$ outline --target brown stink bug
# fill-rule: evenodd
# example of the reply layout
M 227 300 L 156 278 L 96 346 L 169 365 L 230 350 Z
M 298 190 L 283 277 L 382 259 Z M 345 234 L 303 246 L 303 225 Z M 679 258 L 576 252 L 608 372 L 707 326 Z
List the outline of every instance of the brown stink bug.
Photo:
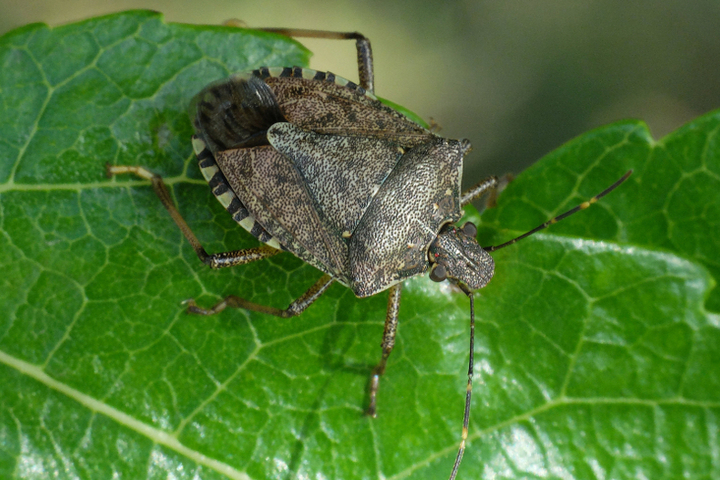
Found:
M 480 247 L 476 240 L 476 227 L 471 223 L 455 226 L 462 216 L 461 207 L 499 186 L 494 176 L 463 192 L 460 187 L 463 159 L 471 147 L 467 140 L 444 139 L 374 97 L 372 56 L 369 39 L 357 33 L 267 29 L 289 36 L 355 40 L 358 54 L 359 84 L 328 73 L 297 67 L 260 68 L 210 85 L 196 96 L 191 113 L 196 132 L 192 142 L 202 172 L 214 194 L 236 221 L 265 245 L 254 248 L 208 255 L 175 207 L 163 180 L 140 166 L 108 166 L 108 174 L 133 173 L 152 182 L 154 190 L 203 263 L 215 268 L 241 265 L 288 251 L 324 272 L 318 281 L 284 310 L 254 303 L 233 295 L 207 310 L 188 301 L 188 312 L 209 316 L 232 306 L 285 318 L 301 314 L 336 281 L 351 289 L 358 298 L 390 291 L 382 343 L 382 358 L 371 375 L 368 414 L 375 416 L 379 381 L 394 345 L 398 322 L 402 281 L 426 273 L 437 283 L 446 280 L 460 288 L 470 299 L 470 347 L 468 377 L 461 443 L 449 479 L 455 479 L 464 452 L 470 414 L 475 320 L 473 292 L 487 285 L 495 270 L 490 252 L 512 244 L 588 206 L 624 182 L 630 172 L 595 197 L 516 238 L 495 247 Z

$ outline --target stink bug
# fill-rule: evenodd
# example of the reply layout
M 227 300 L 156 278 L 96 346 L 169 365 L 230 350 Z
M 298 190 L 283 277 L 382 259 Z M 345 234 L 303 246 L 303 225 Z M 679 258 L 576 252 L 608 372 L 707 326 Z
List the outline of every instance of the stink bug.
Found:
M 517 238 L 497 246 L 481 248 L 476 241 L 476 227 L 471 223 L 455 226 L 462 216 L 461 207 L 498 187 L 498 179 L 492 176 L 463 193 L 460 188 L 463 157 L 472 149 L 468 140 L 450 140 L 439 136 L 374 97 L 372 54 L 369 39 L 356 33 L 268 29 L 284 35 L 356 40 L 360 84 L 323 72 L 297 67 L 260 68 L 210 85 L 196 96 L 190 113 L 197 133 L 191 140 L 202 172 L 216 197 L 237 222 L 265 245 L 259 247 L 208 255 L 178 211 L 162 179 L 139 166 L 108 166 L 108 174 L 132 173 L 151 181 L 157 195 L 202 261 L 213 268 L 241 265 L 288 251 L 325 273 L 309 290 L 284 309 L 257 304 L 232 295 L 207 310 L 191 300 L 187 312 L 209 316 L 232 306 L 286 318 L 301 314 L 336 281 L 351 289 L 358 298 L 390 290 L 380 360 L 371 375 L 368 414 L 375 416 L 379 382 L 396 339 L 402 281 L 426 273 L 437 283 L 448 279 L 470 298 L 470 352 L 462 438 L 449 479 L 456 477 L 467 439 L 473 374 L 474 291 L 487 285 L 495 270 L 490 254 L 587 207 L 628 179 L 629 172 L 600 194 Z

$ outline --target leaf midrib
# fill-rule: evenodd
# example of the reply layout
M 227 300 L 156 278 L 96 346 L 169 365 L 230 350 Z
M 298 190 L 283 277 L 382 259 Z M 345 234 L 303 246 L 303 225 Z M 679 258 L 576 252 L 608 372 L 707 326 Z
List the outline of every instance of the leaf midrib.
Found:
M 227 464 L 206 456 L 196 450 L 190 449 L 183 444 L 174 436 L 140 421 L 125 413 L 50 377 L 41 368 L 0 351 L 0 362 L 37 381 L 43 385 L 64 395 L 76 401 L 90 410 L 102 414 L 115 421 L 119 424 L 140 434 L 157 444 L 162 445 L 185 456 L 195 462 L 225 475 L 229 478 L 236 480 L 251 480 L 251 477 Z
M 204 466 L 235 480 L 253 480 L 250 476 L 225 463 L 209 457 L 196 450 L 187 447 L 179 441 L 176 434 L 170 434 L 147 424 L 115 408 L 54 379 L 37 366 L 19 359 L 0 350 L 0 363 L 5 365 L 25 375 L 79 403 L 92 411 L 106 416 L 119 424 L 140 434 L 157 444 L 162 445 Z M 533 409 L 471 433 L 467 440 L 472 441 L 504 428 L 524 421 L 528 421 L 533 417 L 557 407 L 580 405 L 619 405 L 655 407 L 660 406 L 684 406 L 707 409 L 720 408 L 720 402 L 690 400 L 680 397 L 653 400 L 632 398 L 614 398 L 602 397 L 582 398 L 561 396 Z M 457 445 L 451 445 L 427 456 L 423 461 L 416 463 L 386 479 L 389 480 L 406 478 L 414 472 L 434 462 L 451 454 L 457 449 Z

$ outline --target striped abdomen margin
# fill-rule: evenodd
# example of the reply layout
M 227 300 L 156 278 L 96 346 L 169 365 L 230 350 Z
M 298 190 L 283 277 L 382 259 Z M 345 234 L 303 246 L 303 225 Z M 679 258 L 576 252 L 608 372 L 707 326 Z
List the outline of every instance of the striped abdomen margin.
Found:
M 298 78 L 303 78 L 307 80 L 323 81 L 330 82 L 357 92 L 366 96 L 374 100 L 378 100 L 376 96 L 366 90 L 353 82 L 330 72 L 319 71 L 307 68 L 297 67 L 261 67 L 253 71 L 236 74 L 238 78 L 247 78 L 249 73 L 262 79 L 270 77 L 278 77 L 283 78 L 287 77 Z
M 217 165 L 214 156 L 206 146 L 205 142 L 194 134 L 192 141 L 194 151 L 199 161 L 199 166 L 204 177 L 210 186 L 213 194 L 232 216 L 235 221 L 260 241 L 274 248 L 285 250 L 284 247 L 261 226 L 248 211 L 230 187 L 229 184 Z

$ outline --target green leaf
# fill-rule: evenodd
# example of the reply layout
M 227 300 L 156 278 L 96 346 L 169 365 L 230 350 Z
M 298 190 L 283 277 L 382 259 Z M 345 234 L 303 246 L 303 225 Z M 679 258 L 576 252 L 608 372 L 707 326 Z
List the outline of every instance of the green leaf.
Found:
M 300 317 L 284 320 L 235 309 L 208 318 L 186 315 L 180 301 L 192 297 L 209 306 L 230 293 L 283 309 L 321 275 L 288 253 L 226 271 L 212 271 L 201 264 L 146 182 L 129 177 L 105 179 L 104 163 L 142 165 L 164 176 L 184 217 L 210 253 L 255 246 L 257 242 L 232 221 L 201 179 L 190 146 L 191 125 L 185 112 L 191 97 L 210 81 L 261 65 L 306 65 L 308 52 L 297 43 L 278 36 L 230 28 L 165 24 L 157 13 L 129 12 L 52 29 L 34 24 L 0 37 L 0 409 L 0 478 L 318 478 L 361 479 L 442 478 L 449 473 L 460 439 L 469 331 L 469 302 L 463 295 L 419 277 L 405 284 L 397 343 L 380 386 L 378 419 L 363 417 L 368 376 L 379 359 L 386 295 L 360 300 L 337 284 Z M 642 122 L 623 122 L 589 132 L 549 155 L 514 180 L 483 218 L 481 240 L 500 243 L 595 195 L 632 167 L 630 180 L 593 207 L 495 254 L 496 278 L 477 295 L 476 370 L 470 437 L 459 478 L 718 478 L 720 394 L 719 242 L 720 220 L 720 111 L 700 118 L 656 144 Z

